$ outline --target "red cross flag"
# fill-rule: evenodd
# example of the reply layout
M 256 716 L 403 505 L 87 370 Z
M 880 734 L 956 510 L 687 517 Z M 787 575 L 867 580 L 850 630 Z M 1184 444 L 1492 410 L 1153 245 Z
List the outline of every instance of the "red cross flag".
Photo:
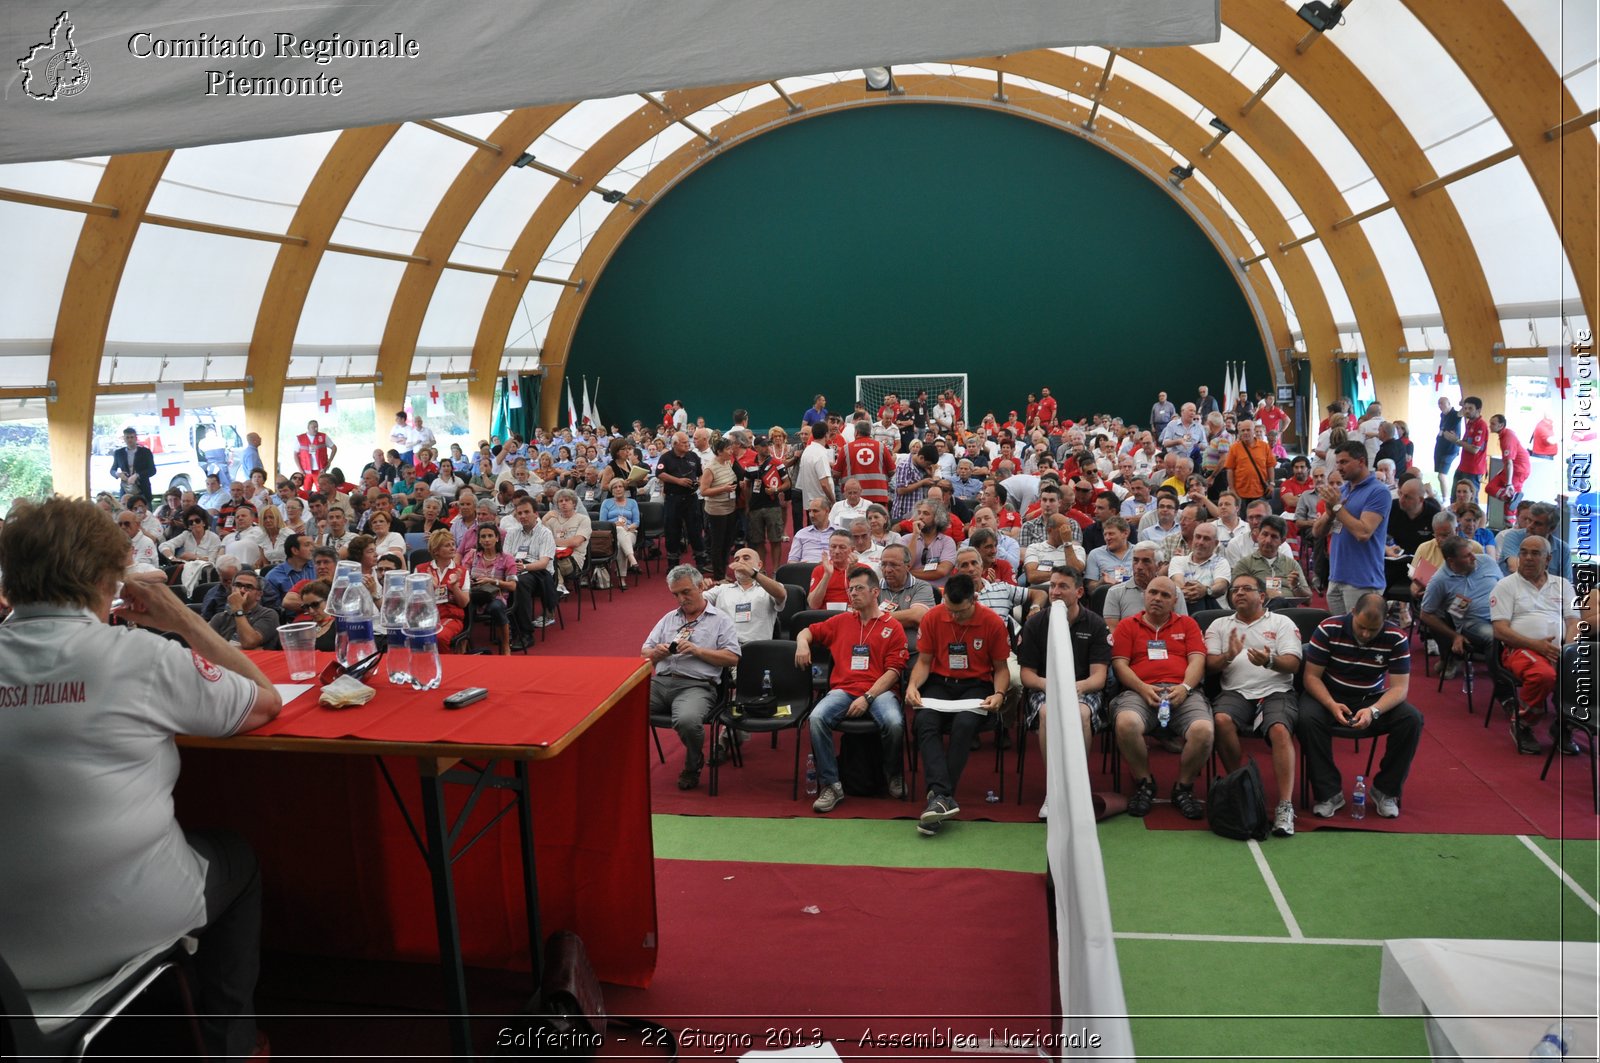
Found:
M 318 429 L 326 431 L 328 427 L 328 420 L 334 416 L 337 403 L 336 388 L 336 378 L 329 376 L 318 376 L 315 382 L 315 400 L 316 412 L 313 417 L 321 422 Z
M 446 412 L 443 402 L 442 381 L 440 373 L 428 373 L 426 378 L 428 401 L 428 416 L 433 417 L 443 417 Z
M 163 449 L 179 449 L 186 445 L 184 420 L 185 400 L 182 382 L 156 384 L 157 426 Z
M 1357 391 L 1357 399 L 1364 403 L 1372 403 L 1376 398 L 1374 380 L 1366 352 L 1362 351 L 1358 356 Z
M 521 409 L 523 405 L 518 374 L 513 370 L 507 372 L 505 378 L 505 387 L 509 409 Z
M 1549 346 L 1546 351 L 1551 384 L 1559 404 L 1570 401 L 1574 395 L 1573 365 L 1570 346 L 1564 344 Z
M 1446 376 L 1446 364 L 1450 353 L 1448 349 L 1432 351 L 1432 373 L 1431 378 L 1436 395 L 1442 392 Z

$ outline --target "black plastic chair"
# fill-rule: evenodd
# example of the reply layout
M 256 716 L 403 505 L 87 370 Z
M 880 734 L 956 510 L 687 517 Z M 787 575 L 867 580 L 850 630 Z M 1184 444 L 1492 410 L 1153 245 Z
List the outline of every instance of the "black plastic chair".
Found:
M 192 970 L 188 951 L 182 939 L 147 960 L 122 977 L 108 980 L 81 1014 L 47 1031 L 40 1027 L 33 1004 L 4 959 L 0 956 L 0 1008 L 5 1012 L 0 1021 L 0 1057 L 9 1058 L 77 1060 L 85 1057 L 94 1039 L 164 974 L 174 972 L 198 1059 L 207 1057 L 190 988 Z
M 793 618 L 799 613 L 807 609 L 808 603 L 805 589 L 795 585 L 785 585 L 786 595 L 783 606 L 779 609 L 772 637 L 776 639 L 793 639 L 797 633 L 792 627 Z
M 1450 639 L 1439 635 L 1430 628 L 1423 631 L 1424 639 L 1435 643 L 1438 649 L 1439 665 L 1437 692 L 1442 693 L 1448 669 L 1452 662 L 1458 662 L 1469 714 L 1475 714 L 1474 700 L 1475 684 L 1475 663 L 1480 660 L 1487 663 L 1491 648 L 1481 648 L 1469 640 L 1467 653 L 1463 656 L 1456 655 L 1452 648 Z M 1440 618 L 1454 631 L 1455 627 L 1452 617 L 1445 615 Z M 1426 656 L 1426 640 L 1423 652 Z
M 407 557 L 408 569 L 414 573 L 420 565 L 431 561 L 431 553 L 425 548 L 408 551 Z
M 721 700 L 708 718 L 712 750 L 717 750 L 723 729 L 735 732 L 735 740 L 730 743 L 734 764 L 742 763 L 737 734 L 773 734 L 790 729 L 796 730 L 792 799 L 799 797 L 800 749 L 809 736 L 805 726 L 812 707 L 811 675 L 794 664 L 796 644 L 789 640 L 757 640 L 744 644 L 741 650 L 740 664 L 732 696 Z M 753 703 L 765 703 L 770 699 L 781 711 L 787 706 L 787 715 L 756 716 L 742 710 Z M 714 797 L 719 794 L 720 757 L 711 756 L 709 794 Z M 763 680 L 770 674 L 771 692 L 763 692 Z
M 825 652 L 817 653 L 814 645 L 813 662 L 811 670 L 812 684 L 815 697 L 820 697 L 828 691 L 831 676 L 832 662 L 831 657 Z M 837 611 L 803 609 L 792 617 L 790 623 L 790 640 L 797 640 L 799 633 L 814 624 L 838 615 Z
M 671 730 L 673 725 L 670 706 L 661 711 L 651 711 L 648 716 L 651 736 L 661 762 L 665 763 L 664 750 L 658 734 L 661 729 Z M 718 682 L 715 706 L 706 719 L 705 725 L 709 726 L 713 717 L 730 695 L 730 673 L 725 669 Z M 717 745 L 713 741 L 709 747 L 714 751 Z
M 580 586 L 587 585 L 590 591 L 592 608 L 597 608 L 594 592 L 596 574 L 603 571 L 607 573 L 608 602 L 614 599 L 614 586 L 623 578 L 618 565 L 619 552 L 616 546 L 614 521 L 591 521 L 591 536 L 588 544 L 589 548 L 580 575 Z M 597 532 L 609 532 L 610 549 L 599 548 Z M 581 617 L 581 597 L 578 609 Z
M 1596 814 L 1600 816 L 1600 767 L 1596 752 L 1597 719 L 1592 700 L 1596 674 L 1597 643 L 1591 638 L 1565 646 L 1562 651 L 1560 673 L 1564 680 L 1557 708 L 1560 715 L 1559 732 L 1553 739 L 1550 751 L 1540 775 L 1541 782 L 1547 777 L 1559 746 L 1578 732 L 1585 734 L 1590 773 L 1593 805 Z M 1577 698 L 1579 691 L 1591 692 L 1588 703 L 1579 704 Z
M 783 563 L 772 576 L 777 582 L 787 585 L 794 585 L 806 589 L 810 587 L 813 574 L 818 564 L 814 562 Z
M 665 529 L 664 506 L 662 502 L 641 500 L 637 500 L 639 511 L 639 526 L 636 542 L 636 555 L 648 574 L 653 574 L 653 568 L 651 564 L 652 548 L 660 549 L 664 546 Z
M 1493 686 L 1493 692 L 1486 708 L 1484 727 L 1488 727 L 1495 705 L 1497 701 L 1510 718 L 1516 715 L 1517 695 L 1520 685 L 1515 675 L 1502 663 L 1503 645 L 1498 639 L 1492 639 L 1486 657 L 1486 661 Z

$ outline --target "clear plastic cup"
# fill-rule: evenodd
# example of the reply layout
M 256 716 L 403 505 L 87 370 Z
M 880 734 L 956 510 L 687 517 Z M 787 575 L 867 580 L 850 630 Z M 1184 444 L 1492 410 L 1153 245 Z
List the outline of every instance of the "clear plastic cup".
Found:
M 316 625 L 310 621 L 280 625 L 277 630 L 280 646 L 285 653 L 290 679 L 295 682 L 314 678 L 317 674 L 315 654 Z

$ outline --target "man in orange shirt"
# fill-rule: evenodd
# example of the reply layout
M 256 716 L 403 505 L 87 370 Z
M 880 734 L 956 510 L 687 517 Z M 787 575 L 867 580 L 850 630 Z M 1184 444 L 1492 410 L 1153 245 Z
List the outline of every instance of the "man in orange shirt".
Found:
M 1229 449 L 1221 466 L 1228 476 L 1228 486 L 1246 503 L 1255 499 L 1269 497 L 1272 485 L 1272 471 L 1276 464 L 1269 444 L 1257 435 L 1255 421 L 1245 420 L 1238 423 L 1238 438 Z
M 1010 644 L 1003 621 L 994 611 L 977 603 L 975 582 L 970 575 L 951 575 L 944 588 L 944 601 L 926 612 L 919 627 L 917 659 L 906 690 L 906 705 L 919 709 L 912 727 L 928 781 L 929 798 L 918 824 L 919 834 L 937 835 L 944 821 L 960 813 L 954 794 L 974 739 L 989 715 L 1000 710 L 1010 685 Z M 922 706 L 924 697 L 948 700 L 979 699 L 979 710 L 944 711 Z M 947 752 L 941 737 L 947 733 L 951 736 Z

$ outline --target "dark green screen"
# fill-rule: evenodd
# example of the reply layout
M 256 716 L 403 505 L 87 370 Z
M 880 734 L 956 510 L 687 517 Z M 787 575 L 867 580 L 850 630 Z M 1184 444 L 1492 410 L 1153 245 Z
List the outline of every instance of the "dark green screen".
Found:
M 657 423 L 663 403 L 680 397 L 691 415 L 723 428 L 735 406 L 750 409 L 752 426 L 795 425 L 817 391 L 828 395 L 830 409 L 849 411 L 858 373 L 967 372 L 973 416 L 1022 407 L 1027 394 L 1049 385 L 1066 415 L 1105 410 L 1143 423 L 1160 387 L 1182 402 L 1203 383 L 1220 392 L 1226 360 L 1246 359 L 1253 391 L 1271 383 L 1255 323 L 1234 279 L 1196 223 L 1158 188 L 1114 157 L 1070 135 L 1022 118 L 962 107 L 911 104 L 859 109 L 803 121 L 740 145 L 688 177 L 642 217 L 596 282 L 575 334 L 568 372 L 603 378 L 602 411 L 608 421 Z

